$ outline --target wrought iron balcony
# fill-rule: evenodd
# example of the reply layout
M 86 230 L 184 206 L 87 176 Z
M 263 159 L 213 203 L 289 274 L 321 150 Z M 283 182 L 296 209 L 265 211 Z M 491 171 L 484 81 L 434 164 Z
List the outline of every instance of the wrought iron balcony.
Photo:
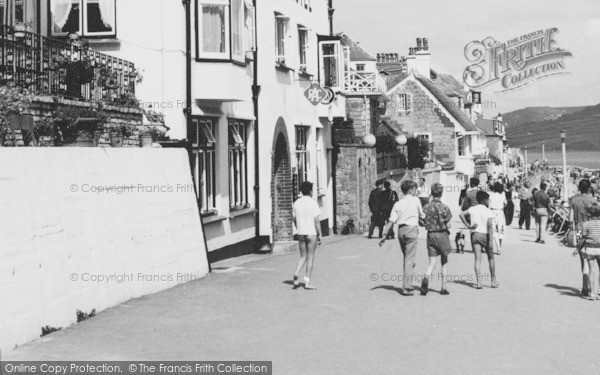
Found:
M 0 84 L 12 83 L 27 88 L 33 92 L 40 95 L 63 96 L 87 100 L 110 101 L 134 94 L 136 81 L 138 74 L 133 63 L 98 52 L 91 49 L 29 32 L 15 33 L 11 26 L 0 26 Z
M 378 72 L 352 71 L 347 71 L 345 74 L 345 92 L 351 94 L 379 94 L 384 92 L 383 86 L 384 84 Z

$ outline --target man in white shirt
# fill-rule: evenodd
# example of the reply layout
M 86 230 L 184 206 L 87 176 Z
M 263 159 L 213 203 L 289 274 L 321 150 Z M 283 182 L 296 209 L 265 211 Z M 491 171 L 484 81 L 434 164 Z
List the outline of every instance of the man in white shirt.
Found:
M 384 229 L 384 233 L 388 233 L 394 224 L 398 225 L 398 239 L 404 256 L 403 295 L 410 296 L 414 295 L 415 286 L 412 284 L 415 279 L 414 271 L 416 264 L 416 252 L 418 240 L 418 233 L 419 219 L 425 219 L 425 215 L 420 200 L 416 197 L 417 189 L 417 184 L 413 181 L 406 180 L 400 185 L 404 196 L 393 206 L 389 220 Z M 386 241 L 385 236 L 380 242 L 381 247 Z
M 317 245 L 321 243 L 321 229 L 319 217 L 320 215 L 320 209 L 318 203 L 312 198 L 313 184 L 309 182 L 303 182 L 300 186 L 301 197 L 294 202 L 293 207 L 293 220 L 296 227 L 301 256 L 297 264 L 296 272 L 294 273 L 293 280 L 294 289 L 299 286 L 299 274 L 306 263 L 306 274 L 304 278 L 305 283 L 304 285 L 305 289 L 313 290 L 316 289 L 311 281 L 315 253 Z
M 480 277 L 481 271 L 482 250 L 485 249 L 488 257 L 491 280 L 491 286 L 496 289 L 499 285 L 496 279 L 494 253 L 493 246 L 490 246 L 489 236 L 493 235 L 488 229 L 490 222 L 494 222 L 495 214 L 488 208 L 489 202 L 489 193 L 482 191 L 478 191 L 476 197 L 479 204 L 471 207 L 467 210 L 462 212 L 459 216 L 463 223 L 472 231 L 471 236 L 472 244 L 475 255 L 475 263 L 474 267 L 475 271 L 477 284 L 476 289 L 482 289 Z M 469 220 L 466 219 L 469 215 Z

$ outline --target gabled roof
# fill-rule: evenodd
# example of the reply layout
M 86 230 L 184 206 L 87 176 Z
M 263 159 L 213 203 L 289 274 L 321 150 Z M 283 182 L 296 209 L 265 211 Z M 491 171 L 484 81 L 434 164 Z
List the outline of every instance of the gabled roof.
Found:
M 404 80 L 404 79 L 409 75 L 400 71 L 395 74 L 390 74 L 390 76 L 386 78 L 386 86 L 387 90 L 390 90 Z
M 463 126 L 466 131 L 480 131 L 473 123 L 469 117 L 459 108 L 455 104 L 447 93 L 448 87 L 441 83 L 432 81 L 432 80 L 421 75 L 417 72 L 413 72 L 415 77 L 442 105 L 454 118 L 457 121 Z
M 349 36 L 343 33 L 338 34 L 341 38 L 341 42 L 343 46 L 349 47 L 350 53 L 350 61 L 377 61 L 377 59 L 349 37 Z

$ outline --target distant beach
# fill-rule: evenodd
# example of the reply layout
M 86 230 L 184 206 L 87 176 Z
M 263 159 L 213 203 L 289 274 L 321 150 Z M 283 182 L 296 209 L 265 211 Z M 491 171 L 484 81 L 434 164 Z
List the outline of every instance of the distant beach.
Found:
M 575 166 L 593 169 L 600 170 L 600 152 L 596 151 L 584 152 L 571 152 L 567 151 L 567 164 L 570 166 Z M 548 160 L 549 165 L 562 166 L 562 152 L 546 152 L 546 157 Z M 542 161 L 542 154 L 535 152 L 528 152 L 528 162 L 530 163 L 537 159 Z

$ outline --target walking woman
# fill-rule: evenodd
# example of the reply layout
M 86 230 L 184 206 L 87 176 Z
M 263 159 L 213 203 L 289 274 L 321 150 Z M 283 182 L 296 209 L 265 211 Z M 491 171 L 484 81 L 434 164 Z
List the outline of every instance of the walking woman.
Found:
M 600 280 L 600 206 L 596 203 L 588 207 L 587 211 L 590 219 L 582 224 L 582 239 L 577 249 L 573 252 L 573 256 L 580 254 L 588 262 L 590 273 L 590 287 L 588 299 L 593 300 L 600 300 L 599 292 Z
M 546 183 L 542 182 L 540 185 L 540 190 L 536 192 L 533 198 L 537 233 L 537 243 L 545 244 L 544 238 L 544 234 L 547 224 L 549 214 L 550 206 L 550 198 L 546 191 L 547 187 Z
M 319 217 L 320 215 L 320 209 L 318 203 L 312 198 L 313 188 L 313 184 L 309 182 L 303 182 L 300 186 L 301 198 L 297 199 L 293 206 L 293 220 L 297 230 L 299 245 L 301 256 L 297 264 L 297 267 L 293 277 L 293 281 L 294 289 L 300 285 L 298 279 L 303 267 L 306 265 L 306 273 L 304 279 L 304 285 L 305 289 L 313 290 L 316 289 L 311 281 L 313 269 L 315 251 L 318 244 L 320 244 L 322 235 Z

